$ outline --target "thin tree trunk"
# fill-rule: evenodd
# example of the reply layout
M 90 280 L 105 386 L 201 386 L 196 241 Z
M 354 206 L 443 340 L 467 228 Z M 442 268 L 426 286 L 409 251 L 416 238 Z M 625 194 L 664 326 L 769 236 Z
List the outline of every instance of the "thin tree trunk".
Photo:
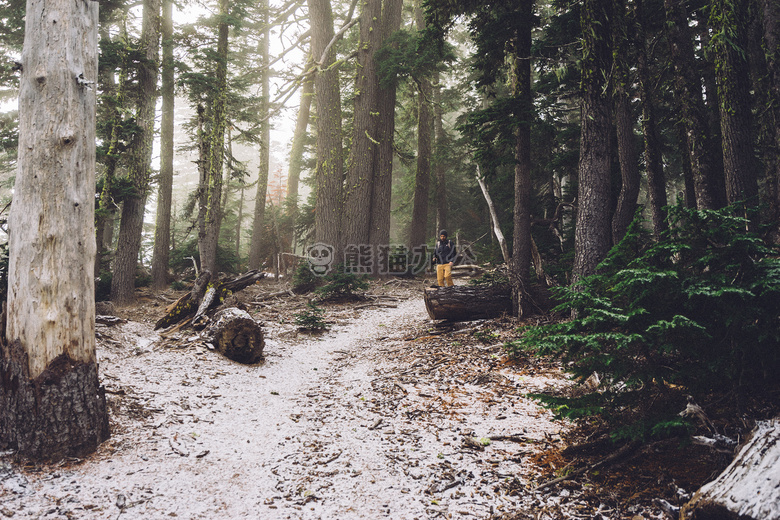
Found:
M 626 6 L 624 0 L 615 0 L 613 27 L 614 62 L 616 74 L 614 89 L 615 95 L 615 122 L 621 177 L 621 187 L 612 221 L 612 243 L 617 244 L 624 236 L 635 215 L 640 188 L 640 176 L 633 129 L 634 119 L 631 111 L 629 90 L 631 83 L 628 59 L 629 32 L 626 19 Z
M 423 246 L 427 243 L 429 194 L 430 190 L 431 164 L 433 125 L 432 98 L 432 85 L 429 77 L 417 78 L 418 87 L 417 106 L 418 113 L 417 122 L 417 153 L 415 185 L 412 214 L 409 229 L 409 249 L 415 249 Z M 424 31 L 426 25 L 420 1 L 415 2 L 415 17 L 418 31 Z
M 261 78 L 260 136 L 258 178 L 249 255 L 249 270 L 259 269 L 262 256 L 261 245 L 263 229 L 270 164 L 270 69 L 266 66 L 269 62 L 270 36 L 270 31 L 267 0 L 263 0 L 263 22 L 262 38 L 258 48 L 263 68 Z
M 685 124 L 687 148 L 690 158 L 696 198 L 696 207 L 700 209 L 714 209 L 722 206 L 722 198 L 717 188 L 719 183 L 715 177 L 716 168 L 713 162 L 719 159 L 712 156 L 708 139 L 712 139 L 709 133 L 706 113 L 702 96 L 701 80 L 698 74 L 685 5 L 675 0 L 664 0 L 673 61 L 675 70 L 675 91 L 681 110 L 681 116 Z
M 293 233 L 290 249 L 294 251 L 295 233 L 295 227 L 298 211 L 299 183 L 301 173 L 303 169 L 303 156 L 310 116 L 310 111 L 314 90 L 314 82 L 312 76 L 308 74 L 303 79 L 300 102 L 291 147 L 289 163 L 287 187 L 287 205 L 291 218 L 291 226 Z M 312 70 L 313 61 L 310 55 L 305 67 L 306 72 Z
M 607 93 L 607 72 L 611 67 L 611 57 L 609 38 L 610 5 L 596 0 L 585 0 L 582 9 L 583 56 L 582 65 L 581 142 L 579 166 L 578 208 L 575 235 L 575 255 L 573 273 L 574 284 L 580 279 L 595 273 L 597 264 L 605 258 L 610 246 L 611 239 L 609 214 L 610 198 L 610 137 L 611 133 L 610 102 Z
M 341 98 L 340 94 L 338 72 L 336 68 L 331 66 L 335 60 L 335 51 L 330 43 L 334 37 L 332 10 L 329 0 L 307 0 L 312 29 L 312 52 L 316 61 L 325 54 L 323 63 L 316 63 L 318 71 L 315 77 L 315 86 L 317 121 L 317 152 L 315 226 L 315 240 L 332 248 L 337 263 L 341 257 L 340 238 L 340 230 L 343 181 L 343 173 Z
M 772 109 L 767 111 L 767 128 L 771 129 L 771 143 L 768 147 L 767 156 L 772 158 L 767 163 L 767 182 L 770 187 L 770 221 L 776 223 L 774 233 L 780 233 L 780 7 L 775 0 L 761 0 L 764 44 L 769 75 L 769 105 Z
M 170 235 L 172 200 L 174 145 L 174 81 L 172 0 L 163 0 L 163 13 L 161 26 L 162 48 L 162 85 L 161 89 L 162 101 L 162 111 L 160 137 L 160 177 L 158 193 L 156 227 L 151 271 L 153 288 L 160 290 L 168 285 L 168 271 L 170 252 Z
M 130 303 L 134 298 L 135 278 L 142 236 L 145 203 L 151 177 L 151 159 L 154 134 L 154 122 L 159 54 L 160 0 L 144 0 L 141 46 L 146 59 L 140 64 L 138 74 L 141 91 L 138 103 L 136 122 L 138 128 L 132 140 L 129 176 L 135 190 L 134 194 L 127 197 L 123 205 L 111 289 L 111 298 L 113 302 L 120 305 Z
M 236 226 L 235 232 L 236 236 L 235 243 L 235 255 L 237 259 L 240 259 L 241 234 L 243 219 L 243 214 L 245 195 L 245 191 L 246 185 L 243 179 L 241 179 L 240 193 Z
M 6 340 L 0 359 L 0 447 L 15 449 L 19 455 L 39 460 L 56 460 L 67 456 L 80 457 L 94 451 L 109 434 L 104 390 L 99 385 L 95 345 L 94 265 L 96 250 L 94 237 L 96 92 L 98 55 L 98 7 L 96 2 L 73 2 L 65 0 L 28 0 L 19 97 L 19 141 L 17 174 L 9 220 L 9 260 Z
M 117 149 L 122 116 L 120 110 L 125 100 L 125 89 L 127 77 L 127 53 L 124 47 L 121 51 L 121 61 L 118 82 L 114 81 L 114 70 L 109 70 L 103 76 L 104 88 L 110 93 L 114 93 L 109 116 L 110 136 L 106 155 L 102 189 L 100 194 L 96 216 L 96 237 L 97 251 L 95 265 L 95 276 L 99 277 L 104 267 L 104 258 L 110 248 L 110 240 L 106 239 L 112 235 L 116 208 L 111 196 L 116 174 L 118 154 Z M 110 39 L 110 27 L 107 23 L 101 30 L 101 39 Z M 123 15 L 121 27 L 122 38 L 126 38 L 126 20 Z
M 531 86 L 531 43 L 533 0 L 522 0 L 519 4 L 520 13 L 516 30 L 512 81 L 514 94 L 517 98 L 520 109 L 518 127 L 515 133 L 514 202 L 513 215 L 514 232 L 510 276 L 513 292 L 513 313 L 517 316 L 524 316 L 532 309 L 528 295 L 530 288 L 530 269 L 532 258 L 531 212 L 531 121 L 533 117 L 533 96 Z
M 655 111 L 655 97 L 651 84 L 647 53 L 648 47 L 645 38 L 643 4 L 640 0 L 636 7 L 638 35 L 638 52 L 637 67 L 639 79 L 639 93 L 642 110 L 642 117 L 641 121 L 644 138 L 644 156 L 648 187 L 648 196 L 654 235 L 657 240 L 668 227 L 663 208 L 667 205 L 666 186 L 664 173 L 662 165 L 662 155 Z
M 678 141 L 683 147 L 681 154 L 681 167 L 683 176 L 684 190 L 684 199 L 685 207 L 689 209 L 694 209 L 697 207 L 696 200 L 696 194 L 693 167 L 691 161 L 691 156 L 688 149 L 688 144 L 687 132 L 683 123 L 677 124 L 678 136 Z
M 435 78 L 434 91 L 434 134 L 435 144 L 434 167 L 436 211 L 436 229 L 448 229 L 447 199 L 445 158 L 446 142 L 447 137 L 444 130 L 443 119 L 443 110 L 441 94 L 440 76 L 437 71 Z

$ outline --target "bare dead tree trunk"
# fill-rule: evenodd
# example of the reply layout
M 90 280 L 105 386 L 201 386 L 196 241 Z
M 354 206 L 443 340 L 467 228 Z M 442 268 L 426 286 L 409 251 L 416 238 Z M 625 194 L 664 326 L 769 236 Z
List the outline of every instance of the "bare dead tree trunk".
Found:
M 17 176 L 9 221 L 9 272 L 6 341 L 0 345 L 0 446 L 17 450 L 20 455 L 41 461 L 88 454 L 109 436 L 105 394 L 98 380 L 95 342 L 94 261 L 96 252 L 94 218 L 95 150 L 98 6 L 93 2 L 73 2 L 66 0 L 32 0 L 28 2 L 19 99 L 19 144 Z
M 477 167 L 477 172 L 476 179 L 480 187 L 489 209 L 494 234 L 499 243 L 505 263 L 508 267 L 511 260 L 505 238 L 501 230 L 496 210 L 484 179 L 480 175 L 479 167 Z

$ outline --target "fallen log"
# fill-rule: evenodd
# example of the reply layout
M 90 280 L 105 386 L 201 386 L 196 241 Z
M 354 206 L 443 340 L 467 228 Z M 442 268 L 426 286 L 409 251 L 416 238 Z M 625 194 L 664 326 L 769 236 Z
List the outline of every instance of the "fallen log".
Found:
M 476 285 L 474 286 L 457 286 L 433 288 L 426 288 L 424 292 L 424 299 L 428 315 L 434 320 L 461 321 L 470 321 L 478 319 L 497 317 L 504 313 L 511 313 L 512 309 L 511 289 L 506 285 Z
M 240 309 L 230 307 L 216 313 L 209 327 L 202 337 L 213 344 L 216 351 L 234 361 L 245 364 L 255 364 L 263 359 L 264 340 L 262 330 L 255 320 L 245 311 Z
M 702 486 L 682 509 L 680 518 L 688 520 L 763 520 L 780 519 L 780 453 L 780 417 L 769 421 L 759 422 L 730 465 L 713 481 Z
M 208 270 L 204 270 L 195 282 L 191 292 L 186 294 L 166 309 L 166 315 L 156 322 L 155 329 L 165 328 L 190 318 L 200 318 L 209 312 L 217 308 L 224 300 L 229 295 L 239 291 L 265 277 L 267 273 L 257 270 L 253 270 L 234 278 L 213 283 L 211 274 Z

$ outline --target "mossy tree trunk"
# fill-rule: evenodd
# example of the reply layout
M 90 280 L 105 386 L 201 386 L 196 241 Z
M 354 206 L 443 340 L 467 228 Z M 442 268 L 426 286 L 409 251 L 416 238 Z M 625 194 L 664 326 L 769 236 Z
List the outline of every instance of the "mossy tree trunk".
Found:
M 358 44 L 357 57 L 353 127 L 352 139 L 347 164 L 344 205 L 343 236 L 345 247 L 350 248 L 363 246 L 369 243 L 372 190 L 374 179 L 374 157 L 378 152 L 379 143 L 377 134 L 378 115 L 378 84 L 374 54 L 381 44 L 381 32 L 382 0 L 367 0 L 361 3 L 360 20 L 360 40 Z
M 434 166 L 436 213 L 436 230 L 449 229 L 448 220 L 448 214 L 446 182 L 447 178 L 445 164 L 447 137 L 444 128 L 443 120 L 444 116 L 443 110 L 440 79 L 439 73 L 437 73 L 434 82 L 434 139 L 435 143 L 434 150 Z
M 0 362 L 0 447 L 14 449 L 22 456 L 42 461 L 89 454 L 108 436 L 108 419 L 104 392 L 99 385 L 95 348 L 94 260 L 96 252 L 94 214 L 95 151 L 98 3 L 61 0 L 28 0 L 19 101 L 19 144 L 18 167 L 10 218 L 8 299 L 6 341 L 2 343 Z
M 227 99 L 228 95 L 227 74 L 229 25 L 228 21 L 230 0 L 220 0 L 219 5 L 220 20 L 218 26 L 217 54 L 215 75 L 216 83 L 216 90 L 211 101 L 210 122 L 205 169 L 205 181 L 200 187 L 199 233 L 198 238 L 201 268 L 205 270 L 218 271 L 216 264 L 217 248 L 222 217 L 221 201 L 222 197 L 224 150 L 227 115 Z
M 103 90 L 102 102 L 107 110 L 105 116 L 109 121 L 109 140 L 104 161 L 103 183 L 98 202 L 98 209 L 96 213 L 96 237 L 97 251 L 95 265 L 95 277 L 99 276 L 101 272 L 107 268 L 108 263 L 104 261 L 109 255 L 116 211 L 115 203 L 112 199 L 112 189 L 115 182 L 119 154 L 119 135 L 123 120 L 121 109 L 125 102 L 125 93 L 127 81 L 127 49 L 119 46 L 120 60 L 118 79 L 115 79 L 115 68 L 108 68 L 101 75 L 101 83 Z M 101 39 L 110 39 L 111 25 L 107 22 L 101 26 Z M 120 32 L 121 38 L 126 39 L 126 15 L 120 21 Z

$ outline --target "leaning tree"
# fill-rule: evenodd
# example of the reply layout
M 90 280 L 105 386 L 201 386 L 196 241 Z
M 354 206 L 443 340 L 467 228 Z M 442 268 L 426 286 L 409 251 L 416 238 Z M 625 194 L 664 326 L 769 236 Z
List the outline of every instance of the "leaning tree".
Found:
M 14 448 L 21 455 L 42 461 L 80 455 L 93 451 L 109 435 L 105 395 L 99 384 L 95 348 L 94 260 L 96 247 L 94 222 L 95 152 L 95 93 L 98 57 L 97 46 L 98 3 L 87 0 L 28 0 L 19 97 L 19 144 L 18 167 L 10 218 L 8 291 L 6 340 L 0 358 L 0 446 Z

